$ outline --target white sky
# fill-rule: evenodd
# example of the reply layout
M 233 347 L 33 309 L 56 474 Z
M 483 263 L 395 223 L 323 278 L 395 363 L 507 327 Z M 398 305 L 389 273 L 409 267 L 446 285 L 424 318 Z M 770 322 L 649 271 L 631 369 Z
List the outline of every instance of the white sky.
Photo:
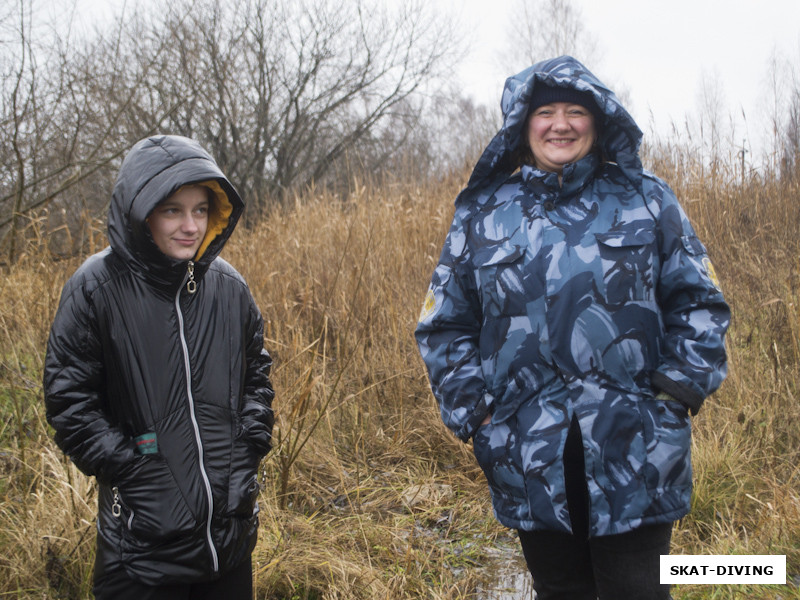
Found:
M 577 57 L 613 90 L 627 90 L 631 103 L 627 107 L 647 135 L 652 118 L 658 132 L 667 132 L 671 121 L 682 124 L 686 115 L 697 115 L 700 104 L 698 99 L 703 79 L 717 78 L 726 104 L 722 114 L 735 120 L 735 140 L 740 145 L 744 137 L 757 153 L 771 138 L 766 116 L 769 84 L 767 77 L 768 64 L 775 53 L 800 68 L 800 0 L 571 0 L 580 11 L 584 27 L 597 41 L 599 57 Z M 463 87 L 479 100 L 497 106 L 505 77 L 512 73 L 497 73 L 495 54 L 512 18 L 510 0 L 439 0 L 443 7 L 457 11 L 462 7 L 472 51 L 462 68 Z

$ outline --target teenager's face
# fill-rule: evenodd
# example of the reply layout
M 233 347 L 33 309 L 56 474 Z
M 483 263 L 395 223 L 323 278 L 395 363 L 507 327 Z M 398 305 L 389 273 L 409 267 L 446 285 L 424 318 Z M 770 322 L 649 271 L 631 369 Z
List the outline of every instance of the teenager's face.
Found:
M 529 144 L 537 167 L 544 170 L 561 173 L 563 166 L 568 163 L 574 163 L 589 153 L 597 137 L 592 114 L 584 106 L 563 102 L 555 102 L 538 107 L 529 118 L 527 131 Z
M 153 240 L 163 254 L 179 260 L 189 260 L 193 259 L 205 236 L 208 224 L 209 201 L 207 188 L 200 186 L 187 186 L 180 189 L 163 201 L 158 204 L 147 219 Z

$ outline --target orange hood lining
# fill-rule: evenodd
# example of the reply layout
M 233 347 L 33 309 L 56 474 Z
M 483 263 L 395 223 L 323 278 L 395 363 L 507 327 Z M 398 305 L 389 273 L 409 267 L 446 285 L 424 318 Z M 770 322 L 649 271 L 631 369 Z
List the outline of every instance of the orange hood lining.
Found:
M 222 233 L 228 225 L 230 217 L 233 211 L 233 207 L 226 193 L 215 179 L 197 183 L 191 185 L 201 185 L 212 191 L 214 197 L 209 207 L 208 223 L 206 233 L 203 241 L 198 249 L 194 259 L 195 262 L 199 261 L 214 239 Z

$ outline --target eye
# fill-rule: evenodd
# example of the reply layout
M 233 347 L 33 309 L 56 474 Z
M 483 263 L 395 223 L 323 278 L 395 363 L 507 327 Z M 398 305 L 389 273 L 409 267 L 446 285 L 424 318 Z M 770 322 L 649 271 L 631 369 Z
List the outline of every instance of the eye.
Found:
M 573 105 L 568 108 L 567 113 L 571 116 L 581 117 L 585 116 L 589 116 L 589 111 L 585 107 L 578 105 Z

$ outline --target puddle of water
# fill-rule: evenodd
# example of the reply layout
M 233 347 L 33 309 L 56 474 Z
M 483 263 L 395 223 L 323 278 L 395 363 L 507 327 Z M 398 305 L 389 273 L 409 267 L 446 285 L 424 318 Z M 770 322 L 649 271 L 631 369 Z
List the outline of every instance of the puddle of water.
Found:
M 504 565 L 499 562 L 490 572 L 490 580 L 478 587 L 476 594 L 476 600 L 535 600 L 535 594 L 532 587 L 532 580 L 524 562 L 514 559 L 510 559 Z

